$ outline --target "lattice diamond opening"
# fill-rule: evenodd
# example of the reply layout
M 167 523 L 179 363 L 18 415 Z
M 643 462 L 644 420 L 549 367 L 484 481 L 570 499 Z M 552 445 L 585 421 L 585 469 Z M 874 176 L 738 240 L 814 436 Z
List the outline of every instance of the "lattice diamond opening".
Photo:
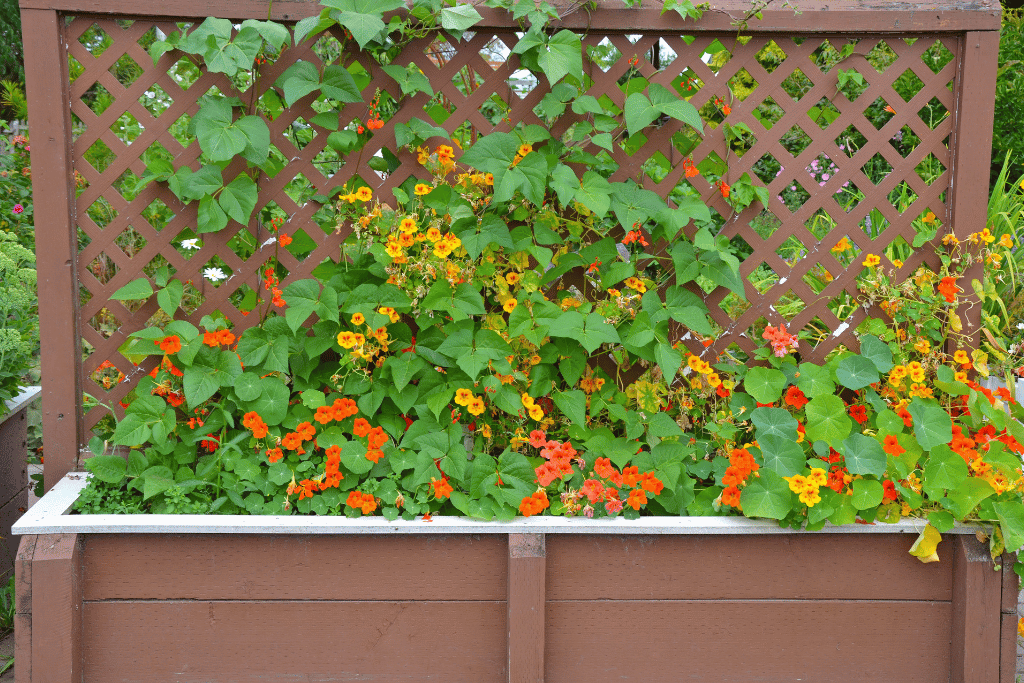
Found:
M 104 53 L 106 49 L 110 47 L 114 41 L 98 24 L 93 24 L 80 35 L 77 40 L 93 57 L 98 57 Z
M 914 97 L 925 87 L 924 83 L 911 68 L 908 68 L 894 81 L 893 88 L 896 92 L 905 102 L 909 102 Z
M 95 82 L 79 99 L 97 115 L 101 115 L 108 108 L 113 104 L 114 98 L 106 88 L 98 82 Z
M 807 111 L 807 115 L 820 129 L 825 129 L 840 116 L 840 110 L 827 98 L 821 98 L 812 108 Z
M 860 169 L 872 184 L 877 185 L 883 181 L 893 170 L 891 164 L 883 157 L 881 153 L 877 152 Z
M 772 97 L 768 97 L 759 104 L 753 113 L 755 118 L 764 126 L 766 130 L 770 130 L 786 113 L 776 102 Z
M 122 86 L 126 88 L 136 81 L 144 72 L 141 66 L 130 56 L 126 54 L 120 57 L 108 70 Z
M 933 97 L 922 109 L 918 111 L 918 116 L 930 129 L 935 130 L 948 116 L 948 109 L 939 101 L 937 97 Z
M 929 153 L 915 168 L 915 173 L 929 186 L 941 180 L 947 169 L 934 153 Z
M 781 83 L 781 87 L 795 102 L 799 102 L 813 87 L 813 82 L 804 73 L 801 69 L 797 68 Z
M 794 124 L 780 139 L 780 143 L 794 158 L 802 154 L 807 147 L 812 144 L 813 140 L 803 129 Z
M 954 55 L 941 40 L 936 40 L 925 52 L 922 56 L 922 61 L 933 73 L 938 74 L 948 63 L 954 59 Z
M 154 117 L 158 117 L 173 104 L 173 100 L 167 92 L 158 84 L 153 84 L 138 98 L 138 102 Z
M 874 67 L 878 73 L 883 73 L 894 63 L 899 59 L 898 55 L 889 45 L 885 40 L 881 40 L 867 53 L 866 58 L 869 64 Z
M 147 241 L 142 234 L 135 230 L 132 226 L 129 226 L 115 238 L 114 242 L 117 246 L 128 258 L 132 258 L 146 247 Z

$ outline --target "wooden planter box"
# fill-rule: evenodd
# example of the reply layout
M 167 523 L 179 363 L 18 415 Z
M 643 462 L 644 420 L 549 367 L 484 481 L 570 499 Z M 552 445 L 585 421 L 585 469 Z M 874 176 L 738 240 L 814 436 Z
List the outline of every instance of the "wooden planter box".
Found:
M 26 510 L 28 504 L 27 443 L 28 407 L 40 397 L 41 389 L 37 385 L 25 389 L 7 404 L 8 412 L 0 418 L 0 537 L 2 544 L 0 555 L 0 579 L 6 582 L 13 567 L 18 548 L 18 538 L 11 533 L 11 527 Z
M 41 682 L 384 681 L 746 681 L 1014 681 L 1017 583 L 1008 556 L 1000 573 L 971 529 L 958 528 L 939 545 L 940 562 L 926 565 L 907 554 L 920 522 L 843 527 L 817 533 L 784 531 L 771 523 L 735 518 L 648 518 L 636 521 L 534 518 L 503 524 L 449 518 L 410 522 L 299 517 L 69 516 L 63 514 L 84 484 L 84 475 L 70 474 L 15 526 L 22 539 L 17 565 L 16 680 Z

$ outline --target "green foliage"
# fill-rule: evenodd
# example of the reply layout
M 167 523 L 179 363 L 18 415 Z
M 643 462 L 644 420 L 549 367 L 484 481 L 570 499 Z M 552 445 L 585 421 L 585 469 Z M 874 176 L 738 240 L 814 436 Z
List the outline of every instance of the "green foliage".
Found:
M 1020 106 L 1024 98 L 1024 9 L 1004 9 L 998 61 L 997 80 L 996 84 L 991 176 L 993 184 L 998 176 L 1007 152 L 1012 155 L 1007 175 L 1010 179 L 1024 177 L 1024 109 Z

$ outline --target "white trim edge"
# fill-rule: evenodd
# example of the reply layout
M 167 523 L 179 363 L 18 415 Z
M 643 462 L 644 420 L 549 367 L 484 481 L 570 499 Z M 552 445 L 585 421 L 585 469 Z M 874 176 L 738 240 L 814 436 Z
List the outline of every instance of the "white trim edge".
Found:
M 435 516 L 431 522 L 398 520 L 390 522 L 381 517 L 349 518 L 337 516 L 153 515 L 72 515 L 67 513 L 88 481 L 86 473 L 71 473 L 59 482 L 12 527 L 12 534 L 100 533 L 317 534 L 497 534 L 520 533 L 581 534 L 712 535 L 829 533 L 842 534 L 877 533 L 920 533 L 926 524 L 924 519 L 904 519 L 894 524 L 854 524 L 835 527 L 830 525 L 817 532 L 798 531 L 779 527 L 774 521 L 749 519 L 742 517 L 645 517 L 635 520 L 616 518 L 593 519 L 544 516 L 516 519 L 510 522 L 489 522 L 459 517 Z M 980 526 L 959 524 L 950 533 L 973 534 Z
M 41 386 L 30 386 L 22 389 L 20 393 L 8 401 L 6 401 L 6 406 L 9 412 L 0 417 L 0 424 L 17 414 L 20 411 L 39 398 L 41 394 Z

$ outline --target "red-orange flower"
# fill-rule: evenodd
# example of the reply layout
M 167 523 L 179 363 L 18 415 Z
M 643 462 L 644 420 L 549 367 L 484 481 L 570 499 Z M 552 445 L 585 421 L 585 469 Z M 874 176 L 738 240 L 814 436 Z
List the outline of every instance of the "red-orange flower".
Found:
M 541 513 L 544 509 L 548 508 L 550 504 L 546 494 L 543 490 L 538 490 L 528 497 L 524 497 L 519 507 L 520 512 L 526 517 Z
M 905 451 L 905 450 L 900 444 L 897 436 L 890 434 L 885 437 L 883 441 L 883 451 L 892 456 L 897 457 Z
M 954 302 L 960 289 L 956 284 L 956 278 L 949 276 L 942 278 L 942 279 L 937 287 L 938 292 L 943 295 L 946 301 L 950 303 Z
M 648 501 L 644 491 L 640 489 L 634 489 L 629 495 L 626 504 L 635 510 L 639 510 L 641 506 L 645 505 Z
M 357 437 L 363 437 L 369 434 L 371 430 L 371 426 L 367 420 L 363 418 L 357 418 L 354 423 L 353 428 L 353 434 Z
M 446 479 L 448 478 L 443 478 L 440 480 L 431 480 L 431 486 L 433 486 L 435 498 L 440 499 L 448 498 L 453 491 L 453 489 Z
M 268 449 L 267 453 L 268 461 L 271 463 L 275 463 L 283 459 L 283 452 L 281 448 L 275 448 L 273 449 Z
M 793 385 L 788 388 L 785 397 L 785 403 L 798 409 L 800 409 L 809 402 L 805 394 L 797 386 Z
M 181 342 L 179 337 L 175 335 L 171 335 L 162 339 L 158 344 L 159 348 L 166 354 L 176 353 L 181 350 L 182 347 Z

